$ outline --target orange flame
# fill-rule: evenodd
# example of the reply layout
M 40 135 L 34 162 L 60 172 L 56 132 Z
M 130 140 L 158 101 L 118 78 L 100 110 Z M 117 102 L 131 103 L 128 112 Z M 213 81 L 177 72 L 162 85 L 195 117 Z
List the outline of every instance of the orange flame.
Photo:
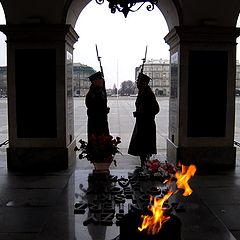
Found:
M 146 215 L 142 215 L 143 220 L 142 225 L 143 226 L 139 227 L 138 228 L 139 231 L 144 231 L 142 230 L 146 229 L 148 234 L 152 234 L 153 235 L 159 232 L 161 228 L 163 223 L 170 219 L 170 216 L 166 216 L 165 214 L 166 208 L 163 207 L 164 202 L 166 202 L 173 193 L 174 192 L 169 191 L 163 198 L 152 197 L 152 195 L 150 198 L 150 202 L 154 201 L 153 205 L 149 205 L 148 208 L 151 212 L 152 210 L 152 216 Z
M 146 229 L 148 235 L 149 234 L 153 234 L 151 235 L 157 234 L 160 230 L 163 224 L 164 223 L 170 219 L 170 217 L 165 214 L 166 210 L 167 209 L 163 207 L 164 202 L 166 202 L 172 195 L 173 194 L 177 192 L 177 191 L 173 192 L 173 190 L 171 190 L 162 198 L 152 197 L 151 195 L 150 199 L 150 203 L 151 203 L 153 199 L 153 205 L 149 204 L 148 209 L 152 212 L 152 216 L 146 215 L 142 215 L 143 221 L 141 227 L 137 227 L 139 231 L 142 231 Z M 188 182 L 192 176 L 193 177 L 196 171 L 196 166 L 191 164 L 188 168 L 188 166 L 180 165 L 182 169 L 181 173 L 180 171 L 175 173 L 176 183 L 178 189 L 183 189 L 184 191 L 183 196 L 188 196 L 192 193 L 192 189 L 190 187 L 188 183 Z M 167 184 L 171 187 L 172 180 L 170 179 L 165 181 L 163 182 Z
M 194 165 L 186 166 L 182 165 L 182 172 L 176 172 L 175 176 L 177 180 L 176 184 L 179 189 L 183 189 L 184 191 L 183 196 L 189 196 L 192 192 L 192 190 L 189 185 L 188 182 L 191 177 L 193 177 L 196 171 L 196 166 Z

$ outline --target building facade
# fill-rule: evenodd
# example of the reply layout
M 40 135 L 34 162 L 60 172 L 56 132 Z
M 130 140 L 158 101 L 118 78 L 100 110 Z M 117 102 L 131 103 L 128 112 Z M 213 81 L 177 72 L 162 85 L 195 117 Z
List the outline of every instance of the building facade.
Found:
M 147 60 L 144 66 L 144 74 L 148 75 L 152 79 L 149 85 L 153 90 L 156 96 L 169 96 L 169 92 L 170 84 L 169 85 L 170 67 L 169 60 L 161 60 L 151 59 Z M 73 93 L 75 97 L 85 96 L 88 91 L 90 86 L 90 82 L 88 78 L 90 75 L 96 72 L 93 68 L 83 64 L 79 63 L 73 63 Z M 0 98 L 7 97 L 7 66 L 0 66 Z M 236 62 L 236 95 L 240 97 L 240 63 L 238 59 Z M 135 74 L 136 78 L 141 70 L 141 66 L 135 68 Z M 110 95 L 112 94 L 112 90 L 108 90 Z
M 6 97 L 7 95 L 7 70 L 6 66 L 0 66 L 0 98 Z
M 88 78 L 91 75 L 96 72 L 93 68 L 83 64 L 79 63 L 74 63 L 73 66 L 73 94 L 75 97 L 84 96 L 85 96 L 88 91 L 90 86 L 90 82 Z M 7 67 L 5 66 L 0 66 L 0 97 L 7 97 Z
M 165 60 L 159 59 L 161 60 L 149 59 L 151 60 L 147 60 L 144 66 L 144 68 L 143 73 L 147 75 L 152 78 L 151 79 L 150 84 L 149 84 L 156 96 L 169 96 L 170 88 L 170 83 L 169 79 L 170 73 L 170 67 L 169 60 Z M 240 63 L 238 59 L 236 62 L 236 95 L 240 97 Z M 141 66 L 139 66 L 138 68 L 137 66 L 135 73 L 136 78 L 141 70 Z
M 74 63 L 73 66 L 73 93 L 75 97 L 85 96 L 89 89 L 90 85 L 89 76 L 96 72 L 93 68 L 83 64 L 79 63 Z
M 240 63 L 238 59 L 236 62 L 236 94 L 239 95 L 240 95 Z
M 169 91 L 170 91 L 169 87 L 169 83 L 170 69 L 169 60 L 165 60 L 161 59 L 158 60 L 154 59 L 150 59 L 149 61 L 148 59 L 144 65 L 143 73 L 147 75 L 151 78 L 151 80 L 149 84 L 156 96 L 169 96 Z M 136 68 L 136 78 L 141 70 L 141 66 L 140 66 Z

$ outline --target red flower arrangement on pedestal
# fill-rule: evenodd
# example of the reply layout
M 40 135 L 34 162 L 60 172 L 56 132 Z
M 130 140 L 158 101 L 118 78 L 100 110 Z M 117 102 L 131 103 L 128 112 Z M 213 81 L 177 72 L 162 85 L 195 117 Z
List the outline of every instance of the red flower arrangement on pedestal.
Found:
M 113 136 L 109 135 L 105 136 L 105 135 L 96 136 L 92 135 L 89 139 L 89 143 L 81 139 L 80 140 L 79 139 L 80 147 L 75 146 L 75 151 L 80 151 L 79 155 L 79 159 L 83 159 L 85 158 L 91 162 L 91 163 L 102 162 L 109 162 L 111 163 L 113 161 L 116 167 L 116 161 L 114 158 L 117 153 L 122 154 L 119 150 L 118 144 L 122 143 L 120 137 L 118 137 L 114 138 Z

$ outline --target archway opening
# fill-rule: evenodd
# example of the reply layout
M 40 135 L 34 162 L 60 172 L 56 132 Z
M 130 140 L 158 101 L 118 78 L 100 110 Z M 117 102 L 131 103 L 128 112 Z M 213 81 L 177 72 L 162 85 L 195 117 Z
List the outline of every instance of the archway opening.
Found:
M 8 138 L 8 128 L 7 99 L 7 69 L 6 64 L 7 66 L 6 47 L 6 37 L 1 31 L 0 34 L 0 147 L 0 154 L 1 154 L 5 155 L 6 153 L 7 143 L 6 145 Z M 1 3 L 0 4 L 0 23 L 1 25 L 6 24 L 5 16 Z
M 168 97 L 169 91 L 165 89 L 169 87 L 169 67 L 163 66 L 169 64 L 169 46 L 164 42 L 164 38 L 169 30 L 166 22 L 160 10 L 156 6 L 153 12 L 148 12 L 144 6 L 138 12 L 132 13 L 125 19 L 122 13 L 111 14 L 107 4 L 97 5 L 93 0 L 82 11 L 75 26 L 75 30 L 79 36 L 79 40 L 74 46 L 74 64 L 80 66 L 87 66 L 97 71 L 101 70 L 97 58 L 95 44 L 97 44 L 99 54 L 105 77 L 108 96 L 108 104 L 111 110 L 108 117 L 111 135 L 116 136 L 120 136 L 122 141 L 120 148 L 123 154 L 127 153 L 129 143 L 135 123 L 132 113 L 135 109 L 136 92 L 121 91 L 124 83 L 130 81 L 135 85 L 136 73 L 136 68 L 141 66 L 145 51 L 146 46 L 148 46 L 145 68 L 145 73 L 154 79 L 152 89 L 156 93 L 155 89 L 161 89 L 165 94 L 158 94 L 157 97 L 160 107 L 160 113 L 156 115 L 157 135 L 157 145 L 158 153 L 166 153 L 166 140 L 168 136 L 168 121 L 169 101 Z M 86 125 L 87 117 L 85 103 L 85 94 L 84 85 L 80 82 L 85 82 L 87 87 L 87 76 L 83 74 L 83 79 L 80 79 L 80 75 L 75 74 L 76 80 L 73 79 L 73 84 L 79 87 L 79 94 L 76 94 L 74 99 L 75 135 L 77 139 L 86 139 L 87 134 Z

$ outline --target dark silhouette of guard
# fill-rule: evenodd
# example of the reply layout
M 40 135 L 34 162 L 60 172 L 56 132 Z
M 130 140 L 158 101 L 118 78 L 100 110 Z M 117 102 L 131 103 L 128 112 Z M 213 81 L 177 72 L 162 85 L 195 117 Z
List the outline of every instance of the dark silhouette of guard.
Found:
M 88 139 L 93 135 L 97 136 L 102 135 L 109 135 L 108 119 L 107 115 L 108 115 L 110 109 L 107 105 L 107 98 L 105 86 L 105 82 L 102 73 L 99 71 L 90 76 L 89 79 L 91 81 L 91 85 L 89 90 L 86 96 L 85 103 L 87 108 L 88 122 Z
M 146 160 L 153 154 L 157 154 L 156 143 L 156 131 L 155 116 L 160 110 L 157 100 L 149 85 L 148 85 L 151 78 L 144 74 L 140 73 L 137 80 L 138 94 L 135 104 L 137 110 L 133 114 L 136 119 L 135 127 L 134 128 L 129 146 L 128 153 L 135 156 L 140 156 L 141 164 L 142 168 L 145 164 Z

